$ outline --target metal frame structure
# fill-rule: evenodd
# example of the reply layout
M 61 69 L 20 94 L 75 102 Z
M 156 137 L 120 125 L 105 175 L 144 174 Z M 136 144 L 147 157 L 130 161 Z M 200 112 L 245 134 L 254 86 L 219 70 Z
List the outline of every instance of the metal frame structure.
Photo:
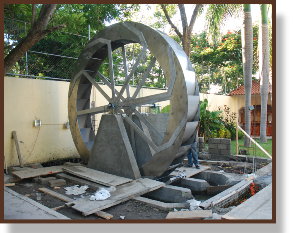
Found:
M 68 98 L 68 111 L 70 127 L 74 142 L 83 161 L 88 164 L 90 156 L 96 156 L 91 154 L 95 139 L 95 134 L 90 119 L 91 114 L 110 113 L 120 116 L 131 128 L 128 137 L 137 161 L 145 161 L 137 165 L 142 176 L 154 178 L 172 171 L 183 159 L 191 144 L 195 140 L 199 117 L 199 90 L 194 70 L 187 56 L 180 46 L 169 36 L 159 31 L 142 24 L 133 22 L 124 22 L 109 26 L 95 35 L 84 48 L 79 57 L 70 83 Z M 165 133 L 159 132 L 154 125 L 154 121 L 151 121 L 136 110 L 137 106 L 159 102 L 170 99 L 170 112 L 167 118 Z M 137 96 L 156 61 L 159 63 L 166 77 L 168 89 L 165 93 L 142 97 Z M 120 91 L 116 91 L 112 53 L 116 48 L 122 48 L 125 82 Z M 135 92 L 131 95 L 129 86 L 130 80 L 147 50 L 152 53 L 154 57 L 137 86 Z M 127 69 L 127 60 L 125 50 L 125 44 L 138 43 L 142 45 L 142 49 L 130 72 Z M 146 155 L 136 153 L 135 137 L 141 137 L 149 146 L 153 152 L 150 157 L 143 159 L 137 157 Z M 110 104 L 106 105 L 90 108 L 90 95 L 92 88 L 96 88 Z M 110 76 L 107 80 L 98 70 L 108 56 L 109 60 Z M 111 95 L 106 94 L 95 80 L 96 75 L 111 89 Z

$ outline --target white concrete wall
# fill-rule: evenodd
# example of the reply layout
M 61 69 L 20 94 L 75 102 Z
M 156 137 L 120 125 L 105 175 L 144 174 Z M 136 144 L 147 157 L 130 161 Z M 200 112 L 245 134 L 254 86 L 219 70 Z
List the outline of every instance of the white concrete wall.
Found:
M 19 147 L 24 164 L 41 163 L 58 159 L 80 157 L 73 142 L 70 130 L 63 125 L 68 121 L 68 109 L 67 109 L 69 82 L 54 81 L 34 79 L 28 79 L 9 77 L 4 77 L 4 148 L 7 166 L 18 166 L 19 162 L 14 141 L 12 138 L 12 131 L 16 131 L 19 143 Z M 164 92 L 164 90 L 142 88 L 137 97 L 152 95 Z M 92 100 L 95 94 L 96 106 L 104 105 L 108 104 L 100 93 L 97 90 L 94 95 L 92 91 Z M 39 119 L 43 122 L 41 127 L 33 127 L 34 119 Z M 163 107 L 169 104 L 169 101 L 157 103 Z M 105 92 L 111 95 L 109 88 L 102 86 Z M 96 116 L 96 128 L 98 127 L 100 115 Z M 131 96 L 136 89 L 130 87 Z M 142 108 L 142 111 L 148 111 L 148 108 Z M 117 86 L 116 89 L 120 90 L 121 87 Z
M 208 101 L 208 110 L 211 111 L 217 111 L 219 106 L 223 108 L 225 104 L 226 105 L 230 107 L 230 111 L 235 112 L 236 112 L 236 106 L 234 98 L 230 97 L 231 96 L 220 95 L 208 94 L 200 93 L 200 100 L 202 101 L 205 99 L 209 100 Z
M 64 127 L 64 123 L 68 122 L 67 106 L 69 82 L 64 82 L 41 80 L 16 78 L 10 77 L 4 77 L 4 145 L 6 161 L 8 166 L 12 166 L 19 165 L 19 163 L 14 141 L 11 137 L 12 131 L 16 131 L 19 143 L 20 150 L 24 164 L 39 163 L 69 157 L 79 157 L 78 153 L 72 140 L 71 134 L 70 130 Z M 34 127 L 33 123 L 35 119 L 39 119 L 43 122 L 41 127 Z
M 69 82 L 54 81 L 34 79 L 28 79 L 9 77 L 4 77 L 4 146 L 6 161 L 8 166 L 18 166 L 19 163 L 14 141 L 12 138 L 12 131 L 16 131 L 19 143 L 20 150 L 24 164 L 41 163 L 53 160 L 68 158 L 77 158 L 79 156 L 72 139 L 71 132 L 64 125 L 68 120 L 68 113 L 67 106 Z M 231 110 L 235 112 L 236 104 L 232 97 L 206 94 L 200 94 L 201 100 L 208 98 L 210 111 L 217 110 L 217 107 L 226 105 L 230 106 Z M 138 97 L 148 96 L 165 92 L 165 90 L 151 89 L 144 88 L 139 92 Z M 94 95 L 93 91 L 91 99 L 95 99 L 96 106 L 108 104 L 97 90 Z M 34 127 L 33 123 L 35 119 L 39 119 L 43 122 L 41 127 Z M 168 101 L 159 102 L 162 108 L 170 103 Z M 100 116 L 96 116 L 96 128 L 98 128 L 99 121 Z M 102 86 L 106 93 L 111 94 L 110 90 L 106 87 Z M 141 108 L 141 112 L 148 112 L 149 108 Z M 135 88 L 130 87 L 131 96 L 134 92 Z M 120 90 L 118 85 L 115 89 Z

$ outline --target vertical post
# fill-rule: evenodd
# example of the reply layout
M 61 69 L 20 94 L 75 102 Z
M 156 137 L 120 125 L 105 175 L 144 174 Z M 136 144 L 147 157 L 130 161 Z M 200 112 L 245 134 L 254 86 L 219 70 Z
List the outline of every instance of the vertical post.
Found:
M 21 167 L 23 167 L 23 163 L 19 147 L 17 136 L 16 131 L 14 131 L 12 132 L 15 143 L 16 148 L 19 160 L 20 166 Z
M 209 95 L 210 93 L 210 65 L 209 67 Z
M 28 64 L 27 59 L 28 61 L 27 56 L 27 50 L 26 52 L 26 75 L 28 75 Z M 25 36 L 27 36 L 26 25 L 26 21 L 25 24 Z
M 88 26 L 88 31 L 89 41 L 91 37 L 90 36 L 90 23 Z
M 225 96 L 226 94 L 226 76 L 224 72 L 225 84 Z
M 134 66 L 134 43 L 133 46 L 133 57 L 132 66 Z M 133 73 L 133 87 L 134 85 L 134 71 Z
M 236 101 L 236 155 L 238 155 L 238 126 L 237 128 L 238 124 L 238 111 L 239 113 L 238 108 L 238 99 L 239 98 L 235 97 Z

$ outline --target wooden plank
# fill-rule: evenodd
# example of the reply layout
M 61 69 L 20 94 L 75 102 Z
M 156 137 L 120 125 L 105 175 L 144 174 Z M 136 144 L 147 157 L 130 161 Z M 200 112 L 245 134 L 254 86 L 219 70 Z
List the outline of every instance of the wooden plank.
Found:
M 71 203 L 67 203 L 67 205 L 72 205 L 72 208 L 77 210 L 81 212 L 85 216 L 89 215 L 96 212 L 110 207 L 144 194 L 159 188 L 165 186 L 165 183 L 145 178 L 141 178 L 133 181 L 116 187 L 116 191 L 111 192 L 111 196 L 107 199 L 102 201 L 91 201 L 85 198 L 76 200 Z
M 222 192 L 227 189 L 233 186 L 234 185 L 221 185 L 219 186 L 213 186 L 207 187 L 207 195 L 209 196 L 213 196 L 221 192 Z
M 71 167 L 63 168 L 63 170 L 74 175 L 81 177 L 87 180 L 89 180 L 93 182 L 107 186 L 115 186 L 130 182 L 133 180 L 131 179 L 114 175 L 99 171 L 81 166 L 74 166 L 76 167 Z
M 239 192 L 248 186 L 249 186 L 252 181 L 246 181 L 244 180 L 240 182 L 222 192 L 216 195 L 201 203 L 200 206 L 201 208 L 206 209 L 212 205 L 214 205 L 218 204 L 227 199 L 231 198 L 231 197 L 239 194 Z
M 112 218 L 114 216 L 110 214 L 102 211 L 98 211 L 94 213 L 94 214 L 107 220 L 108 220 Z
M 35 177 L 47 175 L 59 173 L 63 172 L 62 168 L 65 168 L 70 166 L 66 166 L 65 165 L 61 166 L 55 166 L 39 168 L 35 169 L 31 169 L 19 171 L 15 171 L 11 173 L 21 178 L 22 179 Z
M 166 219 L 175 219 L 179 220 L 180 219 L 186 219 L 201 220 L 205 218 L 211 218 L 212 216 L 212 210 L 194 210 L 192 211 L 183 211 L 169 212 L 167 216 L 166 215 Z
M 19 160 L 20 166 L 21 167 L 23 167 L 23 163 L 20 151 L 18 142 L 17 135 L 16 131 L 12 131 L 13 136 L 15 143 L 16 148 Z
M 244 202 L 233 209 L 222 217 L 222 219 L 251 219 L 251 216 L 258 216 L 257 219 L 271 219 L 272 217 L 272 201 L 271 203 L 272 195 L 272 184 L 271 184 L 266 187 Z
M 5 184 L 3 185 L 5 186 L 15 186 L 15 183 L 7 183 Z
M 56 208 L 50 208 L 55 211 L 56 211 L 60 209 L 65 207 L 67 205 L 61 205 L 63 206 L 54 207 Z
M 50 195 L 63 201 L 68 202 L 72 202 L 75 200 L 64 195 L 58 193 L 54 191 L 50 190 L 46 188 L 39 188 L 38 190 Z M 98 211 L 93 214 L 95 214 L 100 217 L 107 219 L 107 220 L 113 217 L 113 215 L 107 213 L 102 211 Z M 53 208 L 52 209 L 56 211 L 57 210 L 62 208 L 66 206 L 64 205 L 61 206 Z
M 71 202 L 75 200 L 64 195 L 58 193 L 49 189 L 45 188 L 39 188 L 38 190 L 50 195 L 59 199 L 66 202 Z

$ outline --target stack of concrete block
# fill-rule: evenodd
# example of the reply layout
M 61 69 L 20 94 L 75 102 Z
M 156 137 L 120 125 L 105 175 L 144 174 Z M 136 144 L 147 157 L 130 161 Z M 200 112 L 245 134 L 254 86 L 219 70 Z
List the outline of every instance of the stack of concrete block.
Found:
M 208 150 L 210 154 L 214 154 L 224 156 L 230 156 L 231 154 L 231 139 L 219 138 L 210 138 L 208 142 L 208 146 L 209 148 Z
M 198 147 L 198 152 L 203 152 L 204 148 L 204 137 L 198 137 L 198 142 L 197 147 L 198 145 L 197 149 Z

